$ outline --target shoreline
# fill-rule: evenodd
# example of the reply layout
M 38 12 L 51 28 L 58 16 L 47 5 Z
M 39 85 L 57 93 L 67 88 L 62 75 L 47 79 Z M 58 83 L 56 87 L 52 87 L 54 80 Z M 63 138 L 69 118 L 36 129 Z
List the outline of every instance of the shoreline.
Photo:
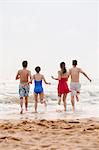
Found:
M 90 149 L 94 150 L 98 150 L 99 148 L 99 118 L 90 118 L 86 119 L 65 119 L 59 120 L 61 119 L 53 120 L 55 119 L 50 120 L 42 119 L 37 119 L 39 120 L 34 119 L 6 120 L 0 119 L 0 149 L 3 150 L 27 150 L 25 149 L 32 150 L 90 150 Z
M 20 115 L 20 109 L 18 110 L 18 109 L 13 112 L 12 109 L 9 113 L 8 111 L 4 113 L 2 111 L 1 113 L 0 120 L 6 120 L 4 121 L 11 120 L 16 120 L 14 121 L 18 120 L 17 121 L 22 119 L 23 121 L 24 119 L 31 120 L 43 120 L 41 119 L 48 120 L 55 120 L 53 121 L 60 120 L 71 120 L 69 119 L 73 120 L 72 119 L 76 120 L 77 119 L 81 120 L 85 119 L 96 118 L 98 120 L 99 120 L 99 116 L 97 114 L 95 117 L 95 115 L 91 113 L 92 114 L 86 114 L 85 112 L 85 114 L 79 111 L 76 111 L 74 112 L 71 110 L 65 112 L 61 109 L 57 109 L 56 111 L 52 110 L 51 111 L 47 110 L 41 110 L 36 113 L 35 112 L 31 110 L 26 112 L 25 110 L 22 115 L 21 113 Z

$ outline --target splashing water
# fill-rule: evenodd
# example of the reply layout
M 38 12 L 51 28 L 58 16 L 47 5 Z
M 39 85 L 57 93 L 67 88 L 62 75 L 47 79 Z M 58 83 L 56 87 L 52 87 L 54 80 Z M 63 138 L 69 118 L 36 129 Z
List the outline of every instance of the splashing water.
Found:
M 45 119 L 55 119 L 74 118 L 79 118 L 94 117 L 98 117 L 99 115 L 99 80 L 95 80 L 91 83 L 87 82 L 88 83 L 82 83 L 80 98 L 80 101 L 78 102 L 75 101 L 76 110 L 74 114 L 72 111 L 71 102 L 70 98 L 70 94 L 68 94 L 67 99 L 67 112 L 60 111 L 63 109 L 63 105 L 59 106 L 57 104 L 57 83 L 54 83 L 50 86 L 48 86 L 44 85 L 45 99 L 46 97 L 47 105 L 47 109 L 43 108 L 45 107 L 39 103 L 38 105 L 38 109 L 39 113 L 37 114 L 35 114 L 33 113 L 34 109 L 33 90 L 33 85 L 31 85 L 30 92 L 29 100 L 29 104 L 28 113 L 24 113 L 21 117 L 21 115 L 19 115 L 20 108 L 19 101 L 20 103 L 18 92 L 18 84 L 17 82 L 9 81 L 3 82 L 2 80 L 0 83 L 0 119 L 14 119 L 19 118 L 17 119 L 24 117 L 28 117 L 36 119 L 44 118 Z

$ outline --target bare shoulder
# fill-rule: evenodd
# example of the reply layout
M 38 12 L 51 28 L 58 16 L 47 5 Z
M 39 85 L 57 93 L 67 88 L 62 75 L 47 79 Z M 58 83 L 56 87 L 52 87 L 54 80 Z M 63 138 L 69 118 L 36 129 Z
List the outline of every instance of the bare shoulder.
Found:
M 31 73 L 31 71 L 29 70 L 25 70 L 29 73 Z
M 58 74 L 61 75 L 61 71 L 58 71 Z
M 41 78 L 44 79 L 44 75 L 42 74 L 40 74 Z
M 77 68 L 77 69 L 80 73 L 82 70 L 82 69 L 78 67 Z
M 31 75 L 31 71 L 30 70 L 26 70 L 27 74 L 30 75 Z
M 18 71 L 19 75 L 22 71 L 22 69 L 18 70 Z

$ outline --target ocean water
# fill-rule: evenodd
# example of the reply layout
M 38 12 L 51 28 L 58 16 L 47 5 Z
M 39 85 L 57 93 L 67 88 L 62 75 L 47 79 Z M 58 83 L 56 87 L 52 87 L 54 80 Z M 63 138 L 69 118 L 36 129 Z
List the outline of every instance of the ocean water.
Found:
M 72 110 L 70 98 L 70 94 L 68 94 L 67 99 L 67 110 L 66 112 L 62 111 L 63 109 L 63 104 L 62 102 L 60 106 L 58 106 L 57 101 L 57 82 L 55 81 L 56 82 L 53 81 L 51 85 L 44 85 L 44 88 L 45 98 L 47 102 L 47 107 L 45 108 L 43 104 L 38 103 L 38 113 L 34 113 L 34 109 L 33 90 L 33 85 L 30 85 L 30 92 L 29 101 L 28 112 L 24 112 L 21 116 L 20 113 L 20 108 L 19 101 L 20 103 L 18 92 L 18 87 L 19 83 L 16 81 L 0 81 L 0 119 L 27 119 L 25 118 L 34 119 L 58 119 L 75 118 L 77 119 L 82 118 L 99 117 L 99 80 L 94 80 L 90 83 L 85 80 L 86 81 L 82 81 L 81 91 L 80 96 L 80 101 L 78 102 L 77 103 L 75 99 L 75 108 L 76 108 L 75 112 L 72 112 Z

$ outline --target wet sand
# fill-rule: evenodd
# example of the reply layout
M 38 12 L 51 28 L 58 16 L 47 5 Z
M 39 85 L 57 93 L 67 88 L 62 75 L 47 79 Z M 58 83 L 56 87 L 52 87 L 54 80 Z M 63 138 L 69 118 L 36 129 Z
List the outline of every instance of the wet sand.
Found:
M 0 120 L 0 150 L 99 150 L 99 119 L 91 118 L 89 119 L 76 119 L 56 120 L 43 120 L 45 119 L 39 120 L 26 119 L 20 120 L 8 120 L 10 121 L 4 120 Z

